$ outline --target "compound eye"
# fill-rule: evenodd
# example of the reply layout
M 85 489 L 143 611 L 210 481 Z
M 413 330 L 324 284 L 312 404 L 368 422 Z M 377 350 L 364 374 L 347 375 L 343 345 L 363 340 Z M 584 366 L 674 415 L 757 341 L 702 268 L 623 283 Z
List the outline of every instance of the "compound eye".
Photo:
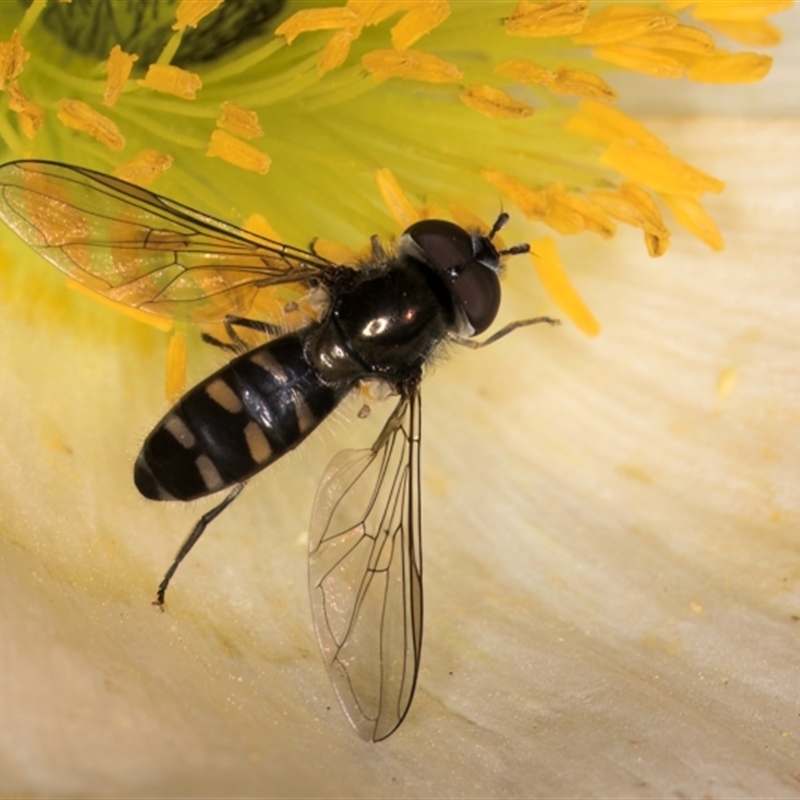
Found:
M 472 237 L 460 226 L 444 220 L 423 220 L 413 224 L 404 232 L 412 238 L 425 255 L 430 265 L 452 276 L 456 275 L 474 259 L 474 251 Z
M 499 309 L 501 298 L 501 288 L 497 273 L 490 269 L 476 262 L 472 261 L 453 282 L 453 288 L 473 329 L 473 335 L 481 333 L 487 329 L 493 322 Z

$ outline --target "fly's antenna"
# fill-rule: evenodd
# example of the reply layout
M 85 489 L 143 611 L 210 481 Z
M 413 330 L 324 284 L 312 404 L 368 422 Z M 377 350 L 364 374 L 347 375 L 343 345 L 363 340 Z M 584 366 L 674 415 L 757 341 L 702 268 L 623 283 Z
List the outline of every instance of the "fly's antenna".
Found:
M 509 215 L 505 212 L 501 212 L 487 236 L 490 242 L 496 234 L 506 225 L 509 220 Z M 527 243 L 520 243 L 504 250 L 498 251 L 498 256 L 516 255 L 530 252 L 530 245 Z
M 509 220 L 509 215 L 505 212 L 501 212 L 497 218 L 490 231 L 486 237 L 491 241 L 498 232 L 506 225 Z

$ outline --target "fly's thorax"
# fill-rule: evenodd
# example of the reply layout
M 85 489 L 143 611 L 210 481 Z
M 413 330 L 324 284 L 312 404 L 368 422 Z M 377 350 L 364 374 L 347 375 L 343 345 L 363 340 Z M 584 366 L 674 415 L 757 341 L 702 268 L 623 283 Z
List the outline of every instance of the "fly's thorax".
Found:
M 424 364 L 447 335 L 457 330 L 456 317 L 452 295 L 445 283 L 426 263 L 405 256 L 394 260 L 384 267 L 364 271 L 353 284 L 337 293 L 327 317 L 309 348 L 308 358 L 324 376 L 337 380 L 363 377 L 369 375 L 383 376 L 390 381 L 401 381 L 410 373 Z

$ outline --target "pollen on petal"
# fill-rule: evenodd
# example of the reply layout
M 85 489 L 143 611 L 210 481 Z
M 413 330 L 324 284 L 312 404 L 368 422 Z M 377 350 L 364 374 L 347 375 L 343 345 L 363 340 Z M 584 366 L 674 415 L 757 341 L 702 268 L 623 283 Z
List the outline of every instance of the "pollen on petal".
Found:
M 172 95 L 184 99 L 195 99 L 196 93 L 203 86 L 199 75 L 175 66 L 162 64 L 151 64 L 144 78 L 137 81 L 140 86 L 159 92 Z
M 165 395 L 168 401 L 173 404 L 179 400 L 186 390 L 187 350 L 185 336 L 179 331 L 174 331 L 170 337 L 168 345 L 165 363 Z
M 217 126 L 240 138 L 248 140 L 261 137 L 264 133 L 259 121 L 258 114 L 254 111 L 248 110 L 232 102 L 224 101 L 221 105 L 223 114 L 217 119 Z
M 269 239 L 275 242 L 284 241 L 264 216 L 258 213 L 252 213 L 245 221 L 243 225 L 244 229 Z
M 632 71 L 662 79 L 676 79 L 682 77 L 686 71 L 686 67 L 682 61 L 671 54 L 660 50 L 637 46 L 626 43 L 594 47 L 593 52 L 594 57 L 608 62 Z
M 757 82 L 763 79 L 770 71 L 773 60 L 770 56 L 751 52 L 729 53 L 722 51 L 717 51 L 712 56 L 697 58 L 688 70 L 688 75 L 693 81 L 705 83 L 720 84 L 736 84 Z
M 613 3 L 604 7 L 588 19 L 582 30 L 571 38 L 574 43 L 584 45 L 605 45 L 623 42 L 633 37 L 650 32 L 669 30 L 678 24 L 677 18 L 671 14 L 646 6 L 639 6 L 632 3 Z
M 272 162 L 269 156 L 252 146 L 240 140 L 223 130 L 217 129 L 212 133 L 209 146 L 206 152 L 206 156 L 219 158 L 243 169 L 266 175 Z
M 27 97 L 19 87 L 18 83 L 15 79 L 7 86 L 9 109 L 19 115 L 20 127 L 27 138 L 32 139 L 44 124 L 44 111 L 34 102 Z
M 673 195 L 661 193 L 660 196 L 664 203 L 671 211 L 677 223 L 689 231 L 715 251 L 720 251 L 724 249 L 724 240 L 718 228 L 696 197 Z
M 323 30 L 335 30 L 344 28 L 357 27 L 363 23 L 362 17 L 349 7 L 305 8 L 297 12 L 278 26 L 275 31 L 275 35 L 282 36 L 286 39 L 287 44 L 291 44 L 301 33 Z
M 523 37 L 540 38 L 571 35 L 580 32 L 584 27 L 589 16 L 589 8 L 587 0 L 551 0 L 551 2 L 531 2 L 527 0 L 521 0 L 512 13 L 505 21 L 505 29 L 509 35 Z
M 121 151 L 125 146 L 125 139 L 114 122 L 110 119 L 96 111 L 82 101 L 70 99 L 63 99 L 58 102 L 57 118 L 67 127 L 83 132 L 100 142 L 113 151 Z
M 7 85 L 21 74 L 26 61 L 30 58 L 30 52 L 25 49 L 22 44 L 22 38 L 19 31 L 15 29 L 8 42 L 0 42 L 0 90 L 5 89 Z
M 544 288 L 557 307 L 586 335 L 595 336 L 599 334 L 601 326 L 579 295 L 563 267 L 559 258 L 554 240 L 549 236 L 531 243 L 530 255 L 538 276 Z
M 225 0 L 181 0 L 176 12 L 176 22 L 173 24 L 172 29 L 178 31 L 182 30 L 187 27 L 196 28 L 200 21 L 205 17 L 217 9 Z
M 418 0 L 414 5 L 391 30 L 392 44 L 396 50 L 405 50 L 448 18 L 450 14 L 450 6 L 446 0 Z
M 476 111 L 493 119 L 520 119 L 528 117 L 533 113 L 533 108 L 522 102 L 515 100 L 502 90 L 490 86 L 482 85 L 480 86 L 471 86 L 460 93 L 459 97 L 462 103 Z
M 365 54 L 362 58 L 362 64 L 375 79 L 380 80 L 396 77 L 433 83 L 451 83 L 459 81 L 464 76 L 457 66 L 432 54 L 417 51 L 376 50 Z
M 393 173 L 387 167 L 377 171 L 375 177 L 380 194 L 391 215 L 401 227 L 405 228 L 419 220 L 420 216 L 409 200 Z
M 138 60 L 138 55 L 125 53 L 118 44 L 111 49 L 106 66 L 107 78 L 101 102 L 105 106 L 112 107 L 117 101 L 124 85 L 128 79 L 132 70 L 134 62 Z
M 314 242 L 314 252 L 332 263 L 339 264 L 354 265 L 358 260 L 358 254 L 350 248 L 343 244 L 335 241 L 324 239 L 316 239 Z
M 609 142 L 619 141 L 640 144 L 652 150 L 667 152 L 667 146 L 647 129 L 643 124 L 615 108 L 587 99 L 580 102 L 577 113 L 567 120 L 565 127 L 568 131 Z
M 724 187 L 723 182 L 693 167 L 668 153 L 656 151 L 637 145 L 630 145 L 619 142 L 612 142 L 600 157 L 600 162 L 626 176 L 635 182 L 643 184 L 659 192 L 670 194 L 697 196 L 704 192 L 720 193 Z
M 140 152 L 130 161 L 114 170 L 114 176 L 132 183 L 143 186 L 151 183 L 172 165 L 174 159 L 170 155 L 161 153 L 153 149 L 148 149 Z

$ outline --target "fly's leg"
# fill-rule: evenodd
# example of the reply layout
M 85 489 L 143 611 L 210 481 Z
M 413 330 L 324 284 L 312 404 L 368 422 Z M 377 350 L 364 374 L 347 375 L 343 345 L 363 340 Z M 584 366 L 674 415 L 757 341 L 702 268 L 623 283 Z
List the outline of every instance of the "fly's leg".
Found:
M 163 610 L 166 591 L 171 579 L 182 561 L 199 539 L 209 524 L 234 501 L 244 488 L 245 482 L 236 485 L 223 501 L 202 516 L 180 548 L 173 562 L 165 574 L 157 590 L 157 596 L 154 604 Z
M 257 331 L 270 336 L 278 336 L 285 332 L 283 328 L 268 322 L 250 319 L 233 315 L 226 315 L 223 323 L 230 342 L 224 342 L 206 333 L 201 333 L 201 338 L 204 342 L 236 354 L 245 352 L 250 348 L 236 332 L 235 327 L 244 328 Z
M 476 350 L 491 344 L 504 337 L 516 329 L 536 324 L 544 323 L 554 326 L 561 325 L 561 320 L 543 316 L 534 318 L 514 321 L 508 324 L 484 341 L 479 341 L 460 336 L 452 336 L 451 339 L 457 344 Z

